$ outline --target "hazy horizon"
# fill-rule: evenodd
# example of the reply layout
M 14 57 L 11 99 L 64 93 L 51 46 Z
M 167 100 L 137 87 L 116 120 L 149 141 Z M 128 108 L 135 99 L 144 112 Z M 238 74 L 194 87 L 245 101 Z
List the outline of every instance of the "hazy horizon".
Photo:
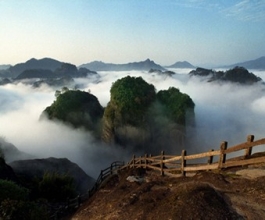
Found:
M 168 0 L 164 1 L 154 0 L 139 1 L 131 0 L 126 1 L 116 0 L 111 1 L 97 0 L 78 0 L 74 1 L 50 0 L 45 1 L 39 0 L 32 1 L 28 0 L 23 1 L 17 0 L 0 0 L 0 25 L 1 29 L 0 36 L 1 41 L 0 46 L 0 64 L 15 64 L 27 61 L 31 58 L 39 59 L 49 57 L 62 61 L 72 63 L 78 66 L 82 64 L 97 60 L 101 60 L 107 63 L 114 63 L 121 64 L 136 61 L 141 61 L 149 58 L 163 66 L 170 65 L 178 61 L 187 61 L 196 66 L 210 66 L 227 65 L 254 59 L 264 56 L 265 46 L 264 42 L 265 32 L 260 30 L 265 29 L 265 4 L 263 0 L 252 1 L 248 0 L 222 1 L 198 0 Z

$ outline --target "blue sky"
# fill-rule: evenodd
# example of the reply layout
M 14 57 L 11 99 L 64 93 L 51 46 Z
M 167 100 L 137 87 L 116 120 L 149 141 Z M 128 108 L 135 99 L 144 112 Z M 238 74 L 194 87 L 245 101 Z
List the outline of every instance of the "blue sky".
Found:
M 265 0 L 149 0 L 11 0 L 0 0 L 0 64 L 14 64 L 25 61 L 33 57 L 39 59 L 45 57 L 50 57 L 61 61 L 68 62 L 78 65 L 96 60 L 115 63 L 124 63 L 144 60 L 149 58 L 162 65 L 167 65 L 186 60 L 195 65 L 209 65 L 229 64 L 258 58 L 265 55 Z

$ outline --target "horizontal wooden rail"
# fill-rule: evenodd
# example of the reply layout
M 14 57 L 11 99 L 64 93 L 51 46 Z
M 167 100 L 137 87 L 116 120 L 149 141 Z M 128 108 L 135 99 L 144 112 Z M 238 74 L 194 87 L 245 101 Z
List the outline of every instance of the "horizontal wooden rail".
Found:
M 255 141 L 251 142 L 247 142 L 228 148 L 230 149 L 225 150 L 225 153 L 229 153 L 241 150 L 246 149 L 250 147 L 252 147 L 265 144 L 265 138 Z
M 207 152 L 198 154 L 190 155 L 185 156 L 186 161 L 187 160 L 192 159 L 197 159 L 211 156 L 215 156 L 220 155 L 220 150 L 216 150 L 216 151 Z
M 251 158 L 250 159 L 253 147 L 265 144 L 265 138 L 258 140 L 254 141 L 254 136 L 250 134 L 247 138 L 247 142 L 242 143 L 228 148 L 228 143 L 225 141 L 221 143 L 219 150 L 214 150 L 212 149 L 207 152 L 197 154 L 187 155 L 187 151 L 183 150 L 181 155 L 166 155 L 162 150 L 161 155 L 154 156 L 150 156 L 138 157 L 133 156 L 132 160 L 125 166 L 138 168 L 139 167 L 153 169 L 161 172 L 161 175 L 168 174 L 174 174 L 171 172 L 180 172 L 184 177 L 186 174 L 186 172 L 195 172 L 205 170 L 223 169 L 224 168 L 233 167 L 258 163 L 265 163 L 265 156 L 255 158 Z M 245 150 L 245 153 L 241 156 L 236 156 L 227 160 L 226 156 L 230 153 L 241 151 L 241 150 Z M 201 159 L 202 161 L 205 157 L 205 163 L 198 163 L 192 164 L 188 162 L 195 159 Z M 217 162 L 213 163 L 213 157 L 219 157 Z

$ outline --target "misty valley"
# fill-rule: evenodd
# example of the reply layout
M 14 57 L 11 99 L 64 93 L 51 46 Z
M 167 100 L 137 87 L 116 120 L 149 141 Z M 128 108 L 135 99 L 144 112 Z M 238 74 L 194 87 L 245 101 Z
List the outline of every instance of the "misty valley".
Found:
M 236 144 L 250 134 L 254 134 L 257 139 L 264 137 L 265 124 L 262 122 L 265 115 L 265 68 L 259 64 L 257 68 L 250 62 L 210 69 L 196 67 L 187 62 L 178 62 L 173 65 L 164 67 L 148 59 L 144 61 L 125 64 L 109 64 L 97 61 L 78 66 L 48 58 L 38 60 L 34 59 L 12 66 L 0 66 L 0 180 L 12 180 L 15 185 L 2 181 L 1 186 L 14 189 L 15 199 L 30 198 L 30 204 L 20 205 L 26 210 L 29 206 L 34 207 L 35 217 L 40 213 L 48 213 L 44 210 L 40 210 L 36 202 L 41 198 L 51 203 L 59 202 L 85 192 L 92 187 L 101 170 L 109 166 L 113 161 L 122 161 L 126 163 L 135 155 L 153 154 L 158 155 L 162 151 L 174 155 L 180 155 L 183 148 L 190 153 L 198 153 L 219 148 L 220 143 L 225 140 L 230 145 Z M 0 195 L 1 199 L 8 195 Z M 264 56 L 260 61 L 264 63 Z M 6 204 L 6 210 L 10 207 Z

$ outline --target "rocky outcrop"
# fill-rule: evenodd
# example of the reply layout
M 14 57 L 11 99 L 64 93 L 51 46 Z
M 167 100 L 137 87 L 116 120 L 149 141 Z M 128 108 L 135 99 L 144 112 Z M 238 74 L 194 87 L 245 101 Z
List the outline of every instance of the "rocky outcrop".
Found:
M 224 75 L 223 80 L 233 82 L 244 84 L 252 84 L 261 81 L 261 78 L 248 71 L 248 70 L 243 67 L 238 67 L 238 66 L 225 72 Z
M 146 116 L 147 118 L 148 109 L 151 105 L 155 98 L 155 89 L 153 85 L 146 82 L 140 77 L 132 77 L 128 76 L 123 78 L 116 81 L 113 85 L 111 89 L 111 99 L 104 111 L 103 120 L 103 125 L 102 138 L 105 142 L 110 143 L 114 142 L 126 147 L 128 145 L 134 146 L 136 145 L 135 141 L 140 140 L 141 136 L 144 132 L 138 132 L 143 130 L 144 131 L 147 125 Z
M 168 149 L 169 148 L 178 146 L 183 148 L 183 138 L 185 135 L 185 127 L 187 122 L 186 118 L 194 117 L 194 104 L 188 95 L 181 93 L 178 89 L 170 88 L 168 90 L 156 92 L 154 86 L 146 82 L 140 77 L 132 77 L 128 76 L 118 80 L 112 85 L 111 92 L 111 99 L 106 108 L 105 109 L 102 121 L 102 134 L 101 136 L 103 141 L 110 144 L 113 143 L 136 150 L 143 150 L 146 152 L 152 153 L 160 151 L 166 143 Z
M 171 76 L 175 74 L 175 72 L 171 71 L 166 70 L 168 71 L 164 71 L 157 69 L 150 69 L 148 73 L 155 73 L 159 75 Z
M 33 178 L 37 178 L 41 179 L 45 172 L 56 173 L 61 174 L 66 174 L 74 179 L 74 183 L 76 188 L 79 193 L 84 193 L 93 186 L 95 180 L 91 177 L 86 174 L 78 165 L 65 158 L 52 158 L 42 159 L 23 160 L 15 161 L 9 164 L 17 175 L 26 179 L 32 180 Z
M 189 74 L 191 76 L 195 76 L 204 77 L 209 82 L 215 81 L 224 82 L 229 82 L 243 84 L 249 85 L 261 81 L 261 78 L 248 71 L 248 70 L 243 67 L 238 67 L 238 66 L 226 71 L 216 71 L 211 69 L 197 68 L 196 70 L 192 70 Z

